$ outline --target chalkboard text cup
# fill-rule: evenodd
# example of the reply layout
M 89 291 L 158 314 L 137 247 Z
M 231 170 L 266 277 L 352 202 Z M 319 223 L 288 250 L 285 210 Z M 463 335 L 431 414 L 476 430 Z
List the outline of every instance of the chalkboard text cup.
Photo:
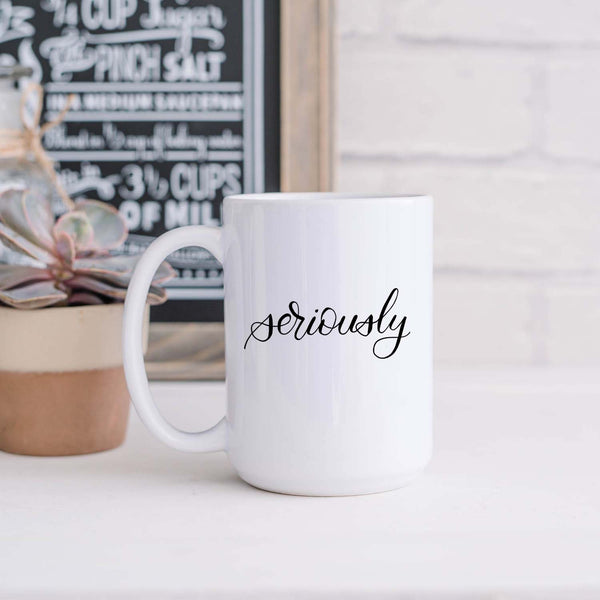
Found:
M 125 372 L 131 397 L 143 422 L 159 439 L 176 449 L 193 452 L 226 451 L 240 477 L 257 488 L 289 494 L 322 496 L 365 494 L 393 489 L 404 485 L 422 471 L 431 457 L 432 437 L 432 198 L 425 196 L 372 197 L 324 193 L 232 195 L 224 200 L 223 228 L 192 226 L 170 231 L 153 242 L 137 265 L 125 303 L 123 350 Z M 171 252 L 189 245 L 208 249 L 224 266 L 227 415 L 211 429 L 197 433 L 182 432 L 164 421 L 152 400 L 143 363 L 142 340 L 144 305 L 154 270 Z

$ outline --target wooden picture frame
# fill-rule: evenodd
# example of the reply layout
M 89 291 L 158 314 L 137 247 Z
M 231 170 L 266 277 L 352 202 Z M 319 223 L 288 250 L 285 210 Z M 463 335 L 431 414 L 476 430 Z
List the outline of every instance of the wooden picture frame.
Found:
M 281 191 L 328 191 L 333 187 L 334 167 L 334 0 L 281 0 L 280 26 L 281 30 Z M 150 340 L 146 363 L 149 378 L 156 380 L 190 380 L 223 379 L 225 374 L 224 341 L 224 323 L 151 323 Z

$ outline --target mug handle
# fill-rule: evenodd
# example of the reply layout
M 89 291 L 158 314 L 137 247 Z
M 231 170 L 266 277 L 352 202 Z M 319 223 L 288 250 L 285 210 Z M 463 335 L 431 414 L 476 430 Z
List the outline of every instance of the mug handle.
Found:
M 214 427 L 204 431 L 191 433 L 182 431 L 169 424 L 162 416 L 155 405 L 150 391 L 143 359 L 142 336 L 146 299 L 154 275 L 159 266 L 172 252 L 185 247 L 202 247 L 212 253 L 219 262 L 223 263 L 222 229 L 203 226 L 186 226 L 167 232 L 153 241 L 141 257 L 136 266 L 125 299 L 122 343 L 124 370 L 128 388 L 134 405 L 139 416 L 148 429 L 159 439 L 167 445 L 178 450 L 192 452 L 212 452 L 226 449 L 226 420 L 224 416 Z

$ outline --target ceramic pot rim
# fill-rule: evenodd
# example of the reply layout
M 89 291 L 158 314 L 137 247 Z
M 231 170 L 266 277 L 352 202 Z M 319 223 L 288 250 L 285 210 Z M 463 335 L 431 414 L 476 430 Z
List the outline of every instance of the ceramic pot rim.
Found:
M 123 315 L 123 303 L 69 307 L 58 307 L 34 310 L 22 310 L 0 306 L 0 332 L 2 332 L 2 342 L 0 346 L 0 371 L 25 372 L 60 372 L 110 368 L 122 365 L 121 335 Z M 147 345 L 149 310 L 146 306 L 146 324 L 144 332 L 144 349 Z

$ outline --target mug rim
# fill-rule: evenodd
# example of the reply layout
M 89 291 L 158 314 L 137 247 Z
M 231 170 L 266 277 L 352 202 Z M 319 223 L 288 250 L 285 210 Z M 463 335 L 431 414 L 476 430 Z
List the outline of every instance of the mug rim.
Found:
M 224 202 L 263 203 L 297 203 L 301 202 L 322 203 L 334 203 L 352 201 L 362 201 L 371 202 L 376 201 L 395 202 L 393 201 L 405 202 L 408 200 L 432 200 L 431 196 L 427 194 L 380 194 L 358 193 L 330 192 L 270 192 L 266 193 L 253 193 L 229 195 L 224 198 Z

